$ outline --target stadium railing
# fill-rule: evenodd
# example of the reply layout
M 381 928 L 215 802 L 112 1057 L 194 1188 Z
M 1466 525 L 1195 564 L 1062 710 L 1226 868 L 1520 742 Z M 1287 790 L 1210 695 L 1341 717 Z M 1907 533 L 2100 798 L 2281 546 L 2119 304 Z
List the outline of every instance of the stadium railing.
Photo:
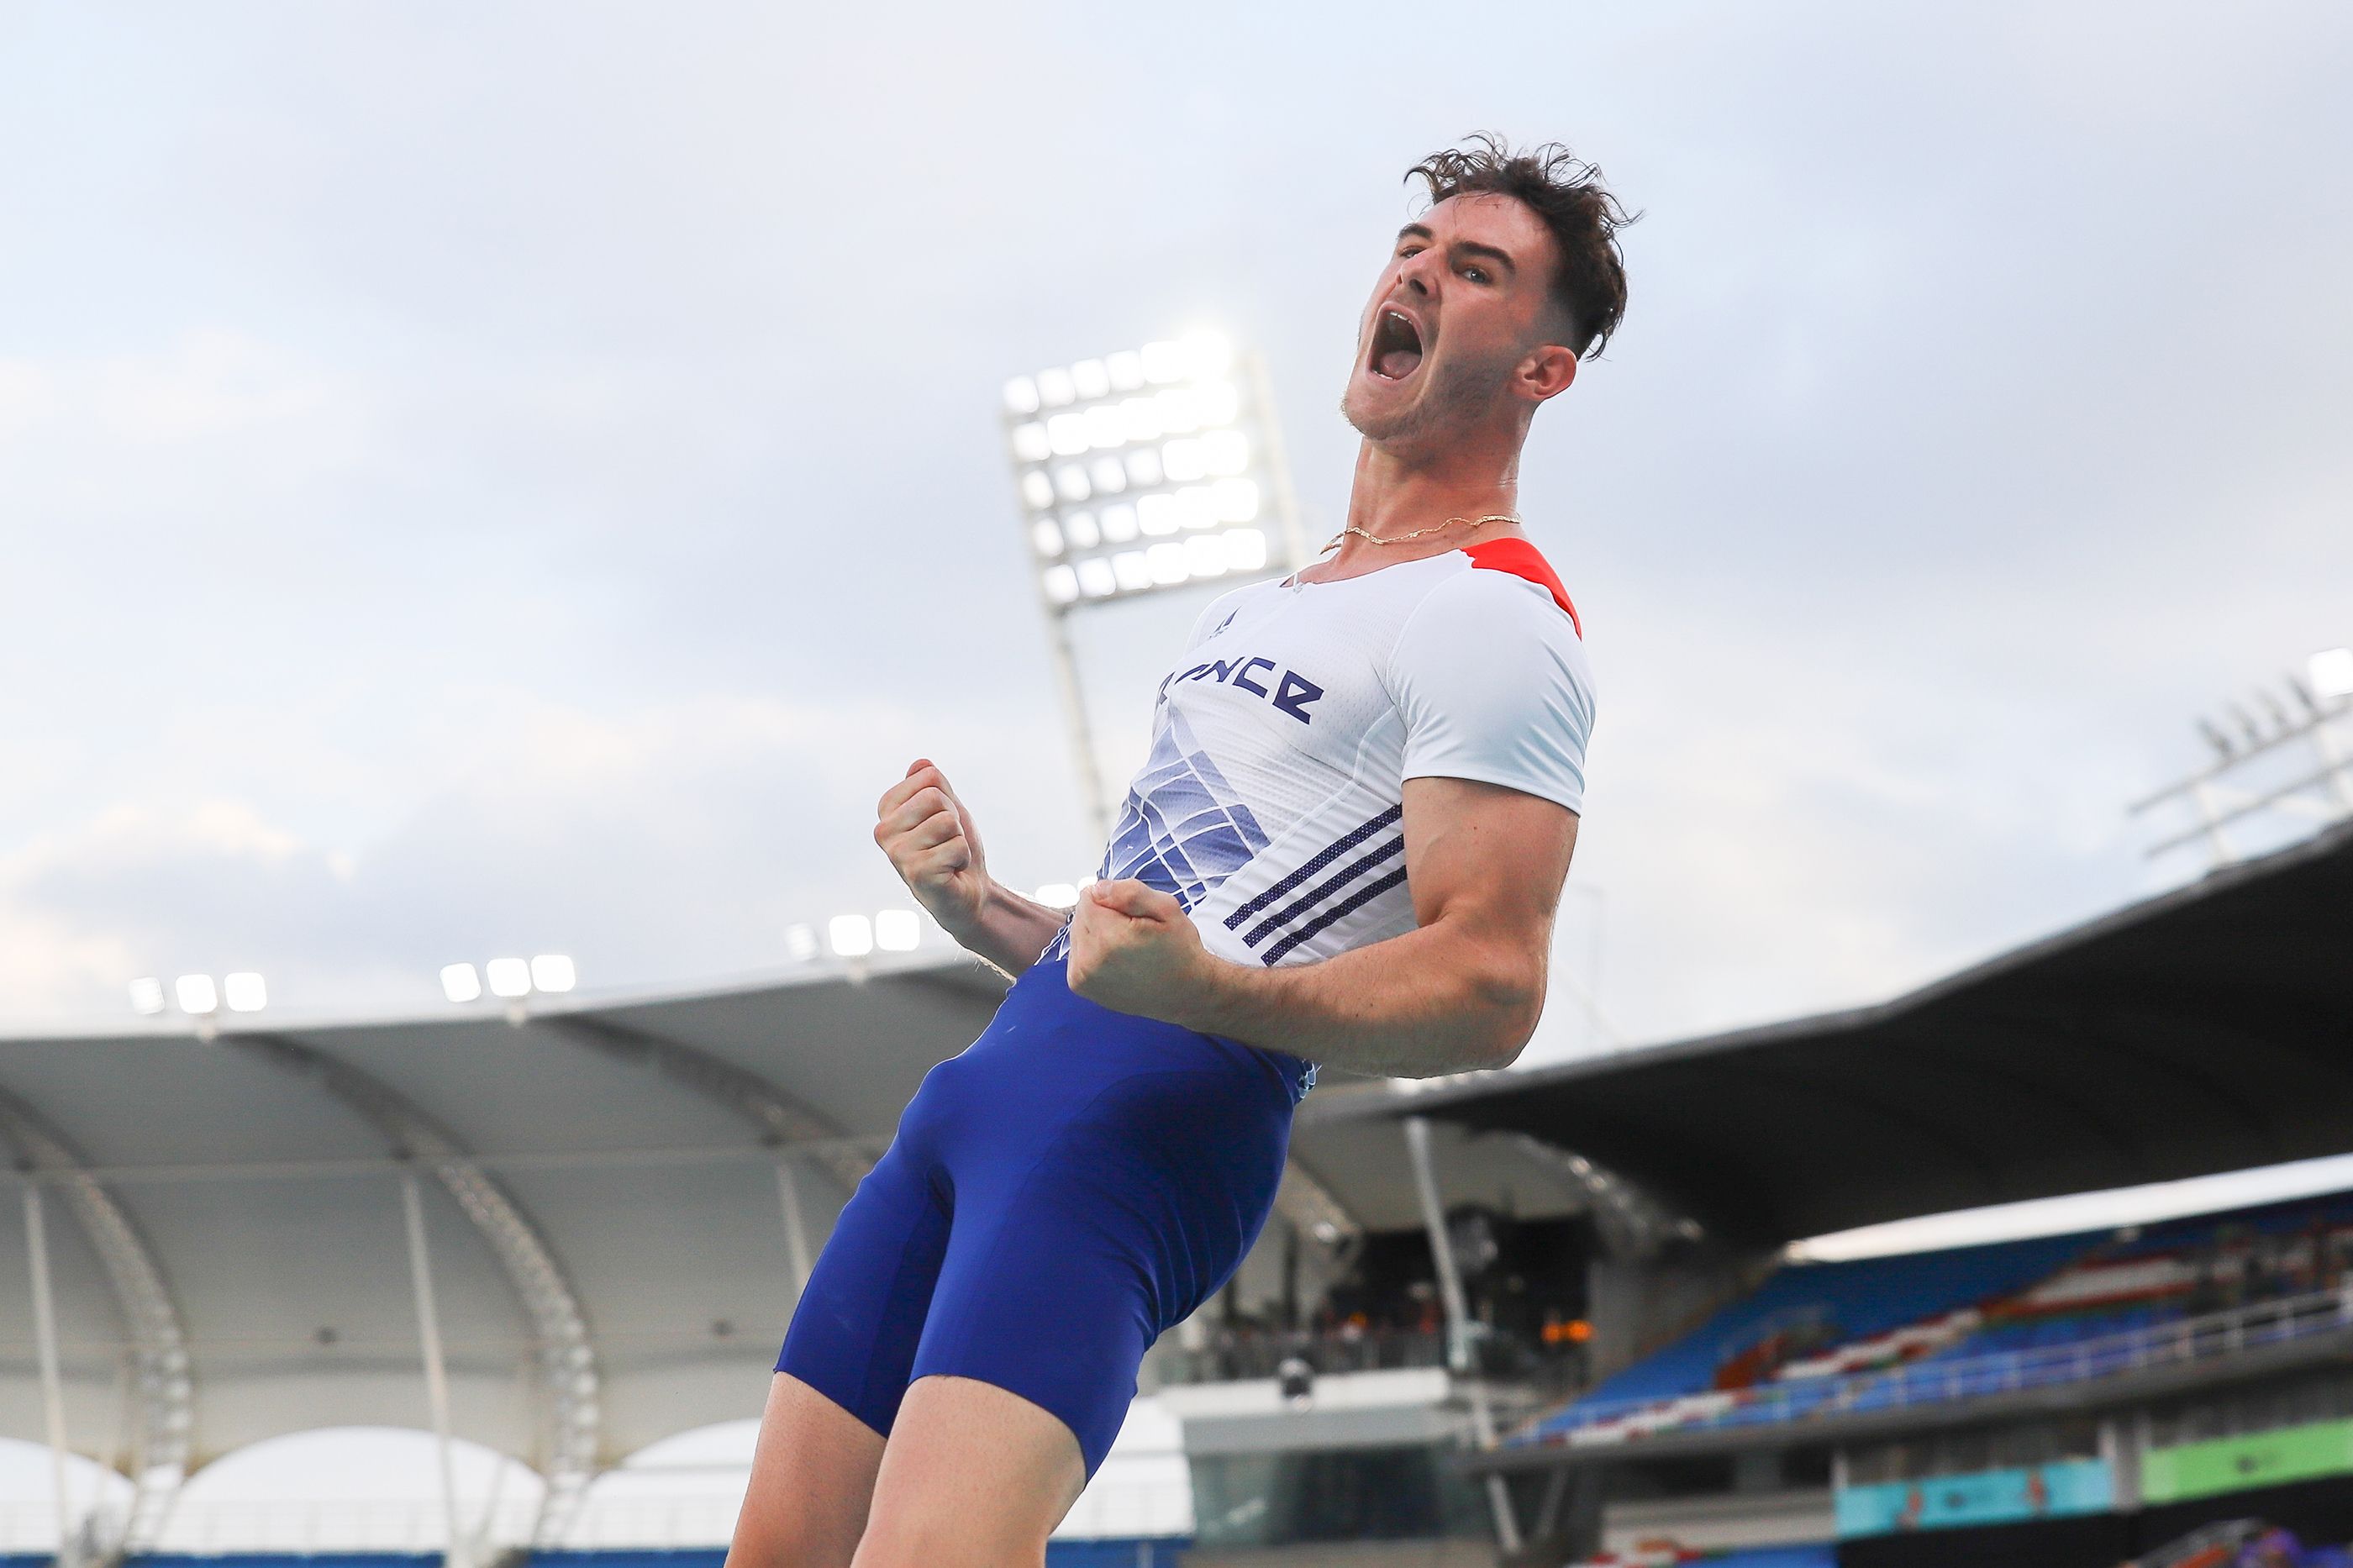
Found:
M 1261 1331 L 1216 1339 L 1202 1347 L 1161 1352 L 1159 1365 L 1164 1383 L 1194 1384 L 1275 1378 L 1287 1360 L 1300 1359 L 1318 1376 L 1372 1371 L 1440 1367 L 1446 1364 L 1446 1342 L 1441 1332 L 1415 1331 L 1366 1330 L 1356 1332 Z
M 1842 1376 L 1789 1380 L 1735 1390 L 1574 1404 L 1525 1427 L 1509 1441 L 1592 1446 L 1629 1442 L 1659 1433 L 1704 1431 L 1984 1397 L 2022 1390 L 2085 1382 L 2149 1368 L 2212 1360 L 2353 1326 L 2353 1289 L 2277 1299 L 2065 1344 L 1973 1355 L 1960 1354 Z

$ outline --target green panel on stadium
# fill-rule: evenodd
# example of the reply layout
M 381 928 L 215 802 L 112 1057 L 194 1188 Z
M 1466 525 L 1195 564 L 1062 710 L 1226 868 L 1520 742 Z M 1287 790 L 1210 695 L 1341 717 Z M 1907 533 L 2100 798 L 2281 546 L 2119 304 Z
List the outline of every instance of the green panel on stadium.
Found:
M 2158 1504 L 2353 1472 L 2353 1421 L 2337 1420 L 2283 1428 L 2268 1432 L 2149 1450 L 2143 1458 L 2142 1494 L 2146 1503 Z

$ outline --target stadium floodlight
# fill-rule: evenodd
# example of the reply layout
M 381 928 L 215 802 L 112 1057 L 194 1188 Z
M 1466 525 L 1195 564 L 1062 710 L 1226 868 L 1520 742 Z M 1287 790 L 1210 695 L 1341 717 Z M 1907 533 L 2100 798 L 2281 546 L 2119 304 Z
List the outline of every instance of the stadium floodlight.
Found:
M 576 969 L 574 959 L 564 954 L 540 954 L 533 957 L 529 963 L 533 990 L 547 994 L 560 994 L 571 992 L 576 985 Z
M 821 949 L 816 931 L 808 924 L 795 924 L 786 928 L 783 937 L 787 956 L 797 963 L 807 963 L 818 957 Z
M 828 922 L 828 944 L 835 955 L 845 958 L 862 958 L 875 950 L 873 921 L 864 914 L 836 915 Z
M 221 986 L 222 998 L 231 1011 L 250 1013 L 263 1010 L 267 1004 L 267 988 L 263 976 L 254 972 L 239 972 L 225 975 Z
M 2311 684 L 2319 695 L 2331 698 L 2353 697 L 2353 647 L 2341 647 L 2315 653 L 2308 661 L 2308 673 Z
M 528 996 L 532 989 L 531 965 L 521 957 L 504 957 L 491 960 L 483 967 L 490 993 L 500 999 L 518 1000 Z
M 1105 793 L 1098 771 L 1066 617 L 1078 611 L 1152 595 L 1297 569 L 1307 562 L 1262 360 L 1216 331 L 1199 331 L 1011 378 L 1004 387 L 1002 420 L 1038 595 L 1047 618 L 1089 811 L 1099 834 L 1109 830 Z
M 1051 908 L 1069 908 L 1077 904 L 1078 889 L 1074 883 L 1054 883 L 1041 886 L 1036 890 L 1034 897 L 1038 902 Z
M 469 962 L 445 965 L 438 973 L 446 998 L 453 1004 L 467 1004 L 480 999 L 484 991 L 482 982 L 475 965 Z
M 160 978 L 149 976 L 133 979 L 129 985 L 132 1005 L 138 1014 L 150 1016 L 162 1014 L 167 1006 L 165 989 Z
M 881 911 L 875 916 L 873 923 L 873 939 L 875 946 L 888 952 L 913 952 L 919 944 L 921 937 L 921 917 L 913 910 L 893 909 Z
M 212 976 L 206 974 L 189 974 L 179 976 L 174 983 L 174 995 L 180 1009 L 186 1014 L 198 1016 L 208 1016 L 217 1012 L 219 1004 L 218 993 Z

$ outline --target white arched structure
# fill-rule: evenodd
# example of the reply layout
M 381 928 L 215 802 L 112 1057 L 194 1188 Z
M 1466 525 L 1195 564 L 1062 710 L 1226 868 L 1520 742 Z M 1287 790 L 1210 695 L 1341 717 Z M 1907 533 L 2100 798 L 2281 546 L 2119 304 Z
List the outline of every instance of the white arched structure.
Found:
M 439 1408 L 453 1436 L 522 1461 L 545 1480 L 531 1537 L 563 1544 L 596 1478 L 660 1438 L 756 1415 L 807 1264 L 926 1071 L 981 1032 L 1004 989 L 1001 978 L 974 963 L 919 954 L 698 993 L 541 1002 L 516 1016 L 487 1005 L 390 1021 L 160 1019 L 101 1032 L 0 1038 L 0 1177 L 44 1197 L 55 1317 L 56 1404 L 67 1445 L 132 1479 L 132 1542 L 152 1540 L 178 1479 L 219 1456 L 289 1433 L 349 1426 L 431 1429 Z M 1417 1225 L 1416 1198 L 1389 1128 L 1304 1115 L 1294 1178 L 1244 1281 L 1281 1279 L 1300 1239 Z M 29 1302 L 28 1246 L 0 1243 L 0 1435 L 44 1442 L 49 1430 Z M 1508 1193 L 1522 1214 L 1578 1207 L 1574 1184 L 1519 1152 L 1438 1131 L 1449 1193 L 1468 1200 Z M 429 1297 L 440 1355 L 425 1354 L 418 1303 Z

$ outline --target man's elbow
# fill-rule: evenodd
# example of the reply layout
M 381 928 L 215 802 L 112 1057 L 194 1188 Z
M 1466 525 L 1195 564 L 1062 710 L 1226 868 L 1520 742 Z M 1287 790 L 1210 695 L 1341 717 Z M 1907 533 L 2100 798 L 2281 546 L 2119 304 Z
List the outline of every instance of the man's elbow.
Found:
M 1546 988 L 1543 961 L 1514 956 L 1484 965 L 1476 977 L 1478 1001 L 1475 1010 L 1484 1022 L 1476 1043 L 1477 1059 L 1470 1065 L 1478 1070 L 1508 1068 L 1518 1059 L 1534 1035 L 1542 1012 Z

